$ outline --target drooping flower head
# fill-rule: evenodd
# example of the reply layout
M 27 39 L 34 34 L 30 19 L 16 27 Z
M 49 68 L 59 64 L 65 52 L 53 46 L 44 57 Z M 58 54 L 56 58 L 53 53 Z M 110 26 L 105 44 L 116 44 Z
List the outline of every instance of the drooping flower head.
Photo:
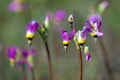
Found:
M 34 55 L 35 51 L 34 49 L 26 50 L 28 49 L 22 49 L 18 47 L 14 46 L 10 47 L 7 49 L 7 54 L 10 60 L 10 64 L 13 68 L 16 63 L 18 66 L 23 66 L 21 65 L 26 64 L 29 70 L 30 69 L 33 67 L 33 61 L 32 63 L 33 60 L 32 59 Z
M 87 36 L 87 27 L 86 29 L 85 25 L 81 31 L 80 30 L 76 33 L 76 37 L 77 41 L 76 39 L 78 45 L 83 46 L 85 44 Z
M 15 64 L 15 62 L 17 51 L 17 47 L 15 46 L 11 46 L 13 47 L 9 47 L 7 51 L 7 54 L 10 60 L 10 64 L 13 68 Z
M 93 14 L 88 17 L 89 24 L 90 22 L 90 27 L 96 29 L 100 29 L 100 28 L 102 24 L 101 18 L 100 14 Z
M 39 25 L 37 21 L 33 20 L 31 21 L 30 21 L 26 29 L 26 35 L 25 36 L 28 40 L 28 44 L 31 44 L 31 42 L 35 35 L 35 33 L 38 29 Z
M 101 3 L 100 4 L 98 7 L 98 11 L 101 13 L 103 13 L 106 8 L 107 8 L 109 4 L 106 0 Z
M 85 57 L 86 55 L 86 60 L 90 61 L 91 60 L 91 56 L 89 51 L 89 47 L 87 46 L 85 46 L 84 49 Z
M 102 24 L 101 17 L 99 14 L 93 14 L 89 16 L 85 24 L 86 28 L 87 28 L 91 35 L 92 36 L 95 38 L 97 38 L 99 36 L 103 36 L 104 33 L 103 32 L 99 32 L 100 29 Z
M 68 46 L 70 42 L 70 40 L 74 37 L 75 33 L 75 30 L 74 30 L 69 34 L 67 31 L 63 30 L 62 29 L 62 34 L 61 35 L 63 40 L 63 44 L 66 51 Z
M 24 57 L 24 59 L 26 63 L 28 69 L 31 70 L 33 67 L 33 57 L 35 53 L 35 50 L 33 49 L 28 50 L 24 49 L 23 51 L 22 49 L 22 53 Z

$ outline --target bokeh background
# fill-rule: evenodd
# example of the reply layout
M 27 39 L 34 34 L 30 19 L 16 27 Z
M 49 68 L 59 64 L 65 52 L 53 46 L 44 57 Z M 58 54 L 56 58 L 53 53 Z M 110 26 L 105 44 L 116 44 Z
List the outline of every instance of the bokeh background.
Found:
M 6 54 L 6 49 L 11 46 L 14 45 L 19 46 L 24 48 L 28 48 L 27 41 L 25 37 L 25 30 L 27 25 L 26 19 L 26 17 L 30 17 L 27 20 L 30 21 L 31 19 L 35 19 L 39 22 L 43 21 L 47 13 L 51 13 L 53 15 L 58 10 L 65 10 L 67 14 L 66 19 L 60 24 L 61 26 L 55 26 L 51 24 L 49 33 L 48 42 L 48 43 L 50 50 L 51 55 L 53 72 L 54 80 L 78 80 L 79 78 L 79 64 L 78 57 L 74 42 L 72 40 L 70 45 L 69 46 L 68 50 L 66 53 L 64 50 L 60 33 L 60 28 L 58 27 L 63 27 L 69 31 L 70 31 L 70 28 L 67 22 L 67 18 L 72 12 L 75 16 L 77 29 L 81 29 L 87 17 L 93 8 L 97 10 L 98 6 L 103 0 L 28 0 L 26 1 L 29 6 L 30 13 L 21 13 L 13 12 L 8 10 L 8 5 L 13 1 L 11 0 L 0 0 L 0 80 L 23 80 L 21 68 L 19 67 L 12 68 L 9 63 L 9 60 Z M 119 37 L 120 31 L 120 4 L 119 6 L 120 1 L 118 0 L 108 0 L 109 4 L 108 8 L 105 11 L 102 15 L 102 29 L 105 33 L 106 34 L 102 37 L 101 37 L 104 44 L 104 48 L 106 49 L 106 52 L 101 51 L 100 43 L 96 45 L 93 38 L 88 36 L 87 43 L 90 47 L 90 51 L 92 56 L 92 60 L 91 61 L 87 61 L 85 60 L 85 56 L 83 53 L 83 80 L 110 80 L 109 78 L 109 74 L 113 76 L 113 80 L 120 80 L 120 35 Z M 48 73 L 48 66 L 47 57 L 44 44 L 39 34 L 36 34 L 32 47 L 35 48 L 37 53 L 35 54 L 34 59 L 35 74 L 36 80 L 49 80 Z M 27 70 L 27 75 L 29 79 L 27 80 L 31 80 L 30 76 L 30 72 L 31 71 Z M 108 63 L 105 62 L 104 59 L 107 56 Z M 106 69 L 106 65 L 108 66 L 109 69 Z

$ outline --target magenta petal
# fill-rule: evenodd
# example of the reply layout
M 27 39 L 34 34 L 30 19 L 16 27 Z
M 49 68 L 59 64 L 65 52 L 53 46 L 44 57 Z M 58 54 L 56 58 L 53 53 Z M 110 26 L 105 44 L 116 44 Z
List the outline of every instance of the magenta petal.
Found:
M 63 40 L 67 40 L 68 41 L 69 40 L 69 36 L 68 32 L 63 29 L 62 28 L 61 35 Z
M 27 27 L 27 31 L 29 31 L 35 33 L 35 30 L 36 32 L 39 26 L 38 22 L 34 20 L 33 20 L 31 21 L 30 21 Z
M 93 14 L 88 17 L 88 21 L 91 23 L 89 24 L 94 23 L 92 24 L 97 23 L 97 28 L 99 29 L 101 27 L 102 23 L 101 22 L 101 18 L 100 14 Z
M 81 35 L 83 39 L 86 39 L 87 35 L 87 33 L 88 29 L 84 26 L 82 30 L 82 34 Z
M 84 56 L 86 56 L 86 60 L 89 61 L 91 60 L 91 56 L 90 53 L 88 53 Z
M 92 32 L 92 27 L 89 21 L 86 21 L 85 23 L 85 27 L 86 27 L 88 32 Z
M 69 39 L 72 39 L 73 38 L 75 34 L 75 30 L 71 30 L 73 31 L 69 34 Z
M 11 46 L 13 47 L 9 47 L 7 50 L 7 54 L 9 58 L 11 58 L 15 59 L 17 52 L 17 47 L 15 46 Z
M 12 11 L 18 11 L 22 10 L 22 6 L 19 2 L 15 1 L 14 1 L 10 3 L 8 7 L 9 10 Z
M 22 54 L 24 58 L 27 58 L 29 54 L 29 53 L 25 48 L 23 51 L 22 49 Z
M 58 20 L 62 21 L 63 20 L 64 20 L 66 16 L 66 12 L 63 10 L 59 10 L 57 11 L 56 11 L 55 15 L 55 19 Z
M 103 36 L 104 34 L 104 32 L 96 32 L 96 35 L 99 36 Z

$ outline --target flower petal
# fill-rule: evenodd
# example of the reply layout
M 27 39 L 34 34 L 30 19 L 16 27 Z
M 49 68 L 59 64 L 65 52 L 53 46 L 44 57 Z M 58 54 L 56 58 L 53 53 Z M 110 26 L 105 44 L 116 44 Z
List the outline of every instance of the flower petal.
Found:
M 9 58 L 15 59 L 17 52 L 17 47 L 15 46 L 11 46 L 13 47 L 9 47 L 7 50 L 7 54 Z
M 104 32 L 96 32 L 95 34 L 98 36 L 103 36 L 104 34 Z
M 68 41 L 69 40 L 69 36 L 68 32 L 63 29 L 61 33 L 61 35 L 63 40 L 67 40 Z
M 90 53 L 88 53 L 84 56 L 86 56 L 86 60 L 89 61 L 91 60 L 91 56 Z
M 75 34 L 75 30 L 71 30 L 73 31 L 69 34 L 69 41 L 71 38 L 72 40 Z
M 28 25 L 26 30 L 29 32 L 29 31 L 35 33 L 35 31 L 37 31 L 39 25 L 37 21 L 33 20 L 31 21 L 30 21 Z
M 66 12 L 63 10 L 58 10 L 57 12 L 56 10 L 55 16 L 55 20 L 61 21 L 65 19 L 66 15 Z

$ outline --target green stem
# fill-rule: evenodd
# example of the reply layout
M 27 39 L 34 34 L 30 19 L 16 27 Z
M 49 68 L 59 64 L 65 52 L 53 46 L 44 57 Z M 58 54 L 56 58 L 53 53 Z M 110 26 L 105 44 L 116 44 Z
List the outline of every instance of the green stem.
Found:
M 77 43 L 76 42 L 76 46 L 78 51 L 79 63 L 80 67 L 79 65 L 79 80 L 82 80 L 83 70 L 82 55 L 82 53 L 81 49 Z M 75 21 L 75 17 L 73 15 L 73 20 L 74 18 L 73 23 L 72 25 L 75 31 L 76 34 L 76 28 Z
M 22 65 L 22 66 L 23 78 L 25 80 L 27 80 L 27 77 L 25 64 Z
M 31 69 L 31 74 L 32 80 L 35 80 L 34 68 Z
M 50 80 L 53 80 L 52 70 L 52 66 L 51 62 L 50 53 L 47 41 L 44 41 L 46 50 L 47 51 L 48 61 L 49 73 Z

